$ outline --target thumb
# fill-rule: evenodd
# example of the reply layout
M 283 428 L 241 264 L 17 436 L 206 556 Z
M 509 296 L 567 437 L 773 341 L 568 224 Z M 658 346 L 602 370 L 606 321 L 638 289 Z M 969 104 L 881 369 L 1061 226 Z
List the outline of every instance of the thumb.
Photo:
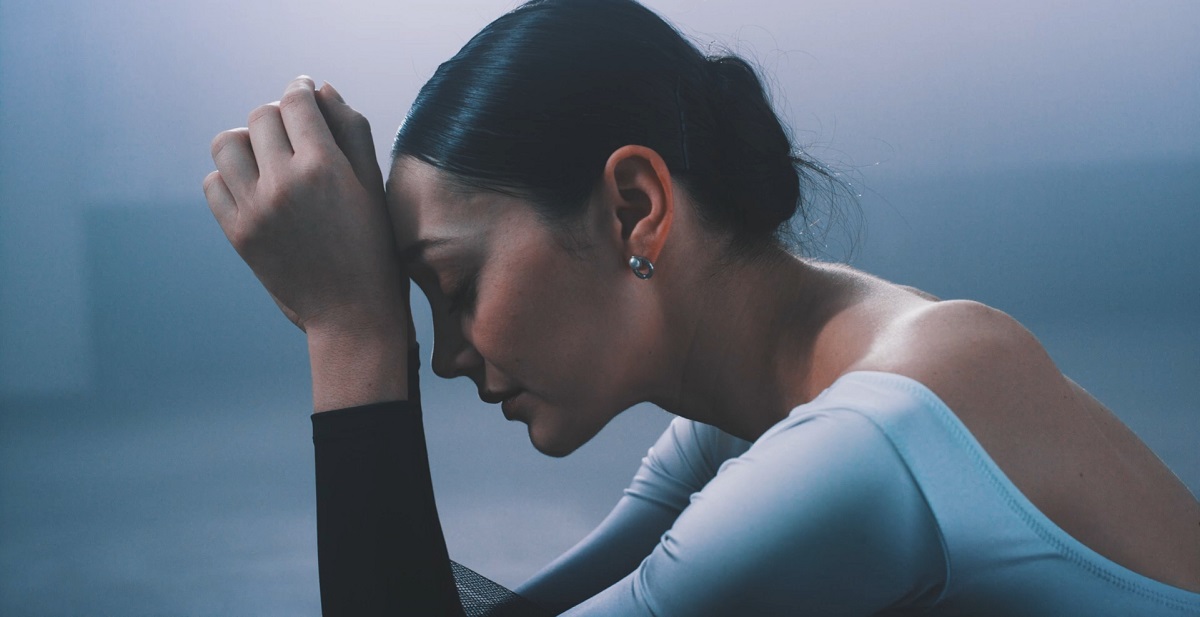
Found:
M 382 193 L 382 177 L 375 151 L 369 123 L 365 117 L 345 103 L 342 97 L 332 85 L 326 82 L 316 94 L 317 103 L 340 150 L 345 154 L 361 184 L 372 191 Z

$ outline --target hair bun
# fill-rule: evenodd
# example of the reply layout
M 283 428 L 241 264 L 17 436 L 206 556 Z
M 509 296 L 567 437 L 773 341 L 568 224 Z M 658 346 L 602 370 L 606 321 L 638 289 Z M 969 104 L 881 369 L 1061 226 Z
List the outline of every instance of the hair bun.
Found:
M 716 144 L 719 154 L 727 201 L 732 208 L 731 217 L 748 234 L 772 233 L 796 213 L 800 199 L 800 175 L 796 168 L 791 140 L 770 104 L 762 83 L 753 67 L 738 56 L 720 56 L 707 58 L 707 68 L 714 115 Z

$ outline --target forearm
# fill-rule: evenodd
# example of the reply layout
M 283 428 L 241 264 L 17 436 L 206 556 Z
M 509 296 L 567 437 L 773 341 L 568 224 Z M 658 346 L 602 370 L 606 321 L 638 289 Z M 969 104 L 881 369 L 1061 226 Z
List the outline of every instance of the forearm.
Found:
M 603 522 L 586 537 L 515 590 L 519 594 L 558 614 L 579 604 L 625 577 L 654 549 L 663 533 L 671 527 L 680 512 L 655 503 L 626 496 L 621 499 Z
M 404 392 L 405 401 L 391 401 L 312 415 L 316 461 L 318 548 L 323 613 L 327 617 L 388 614 L 461 615 L 461 611 L 433 495 L 417 393 Z M 416 390 L 416 349 L 412 349 L 406 363 L 410 370 L 405 380 Z

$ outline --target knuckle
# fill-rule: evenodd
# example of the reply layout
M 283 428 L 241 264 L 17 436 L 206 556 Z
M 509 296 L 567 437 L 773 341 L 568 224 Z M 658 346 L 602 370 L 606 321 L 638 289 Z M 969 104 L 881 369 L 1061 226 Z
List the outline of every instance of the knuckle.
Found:
M 239 254 L 244 254 L 252 248 L 256 233 L 252 227 L 244 225 L 237 225 L 227 231 L 227 238 L 231 244 Z
M 323 183 L 327 169 L 317 161 L 318 157 L 314 157 L 306 160 L 299 161 L 293 172 L 293 176 L 294 186 L 298 188 L 303 187 L 303 190 L 310 191 Z
M 324 148 L 313 148 L 303 153 L 298 153 L 293 159 L 292 175 L 295 181 L 307 187 L 321 182 L 332 173 L 335 160 Z
M 224 149 L 231 146 L 235 146 L 243 143 L 246 135 L 245 129 L 230 129 L 222 132 L 215 136 L 211 144 L 211 153 L 213 158 L 216 159 Z
M 255 196 L 261 212 L 265 215 L 272 215 L 282 209 L 294 196 L 298 192 L 293 184 L 273 181 L 262 181 L 257 188 Z
M 278 104 L 280 108 L 285 108 L 304 103 L 306 99 L 312 96 L 311 92 L 307 90 L 298 88 L 293 88 L 284 93 Z
M 275 103 L 270 103 L 261 105 L 250 112 L 248 116 L 248 124 L 253 124 L 265 118 L 268 118 L 272 116 L 279 116 L 279 104 Z
M 216 185 L 216 182 L 220 181 L 220 173 L 217 171 L 213 171 L 207 174 L 202 183 L 202 187 L 205 194 L 209 195 L 212 190 Z
M 238 237 L 243 246 L 250 246 L 269 229 L 272 228 L 280 207 L 272 203 L 270 208 L 262 202 L 258 202 L 254 208 L 249 208 L 244 211 L 240 211 L 237 230 Z
M 228 131 L 224 131 L 215 136 L 212 141 L 210 147 L 210 152 L 214 160 L 228 144 L 231 138 Z

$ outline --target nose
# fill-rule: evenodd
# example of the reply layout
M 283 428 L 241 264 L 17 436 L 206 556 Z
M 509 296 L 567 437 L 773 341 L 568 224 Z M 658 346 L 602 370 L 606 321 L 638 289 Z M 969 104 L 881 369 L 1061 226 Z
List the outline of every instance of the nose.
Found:
M 435 319 L 434 328 L 434 345 L 431 364 L 434 372 L 437 376 L 446 379 L 468 375 L 473 367 L 481 366 L 483 362 L 482 358 L 474 347 L 464 335 L 457 320 L 447 319 L 439 320 Z

